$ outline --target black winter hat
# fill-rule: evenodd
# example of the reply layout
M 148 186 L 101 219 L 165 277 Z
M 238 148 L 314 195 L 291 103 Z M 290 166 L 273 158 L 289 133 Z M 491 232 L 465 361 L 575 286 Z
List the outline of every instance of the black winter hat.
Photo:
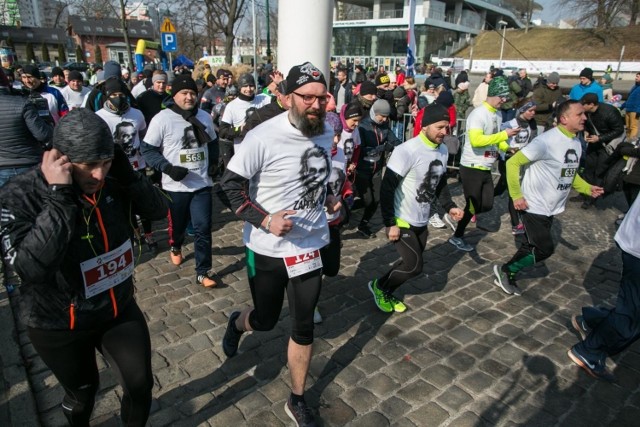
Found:
M 111 77 L 105 81 L 104 86 L 105 95 L 109 96 L 114 93 L 121 92 L 125 92 L 126 85 L 119 78 L 115 77 Z
M 385 84 L 389 84 L 390 82 L 390 77 L 386 74 L 380 74 L 376 76 L 375 80 L 375 84 L 376 86 L 380 86 Z
M 357 117 L 361 117 L 363 114 L 363 112 L 359 102 L 351 102 L 350 104 L 346 105 L 345 106 L 343 115 L 345 120 Z
M 579 77 L 585 77 L 589 79 L 589 80 L 593 80 L 593 71 L 592 69 L 587 67 L 588 68 L 584 68 L 580 73 Z
M 84 81 L 84 79 L 82 75 L 79 71 L 75 70 L 73 70 L 69 72 L 69 81 L 75 80 Z
M 64 73 L 61 67 L 53 67 L 51 71 L 51 75 L 52 77 L 56 76 L 60 76 L 64 77 Z
M 196 83 L 190 75 L 184 74 L 176 76 L 172 83 L 171 92 L 172 97 L 182 90 L 187 89 L 191 90 L 198 93 L 198 89 Z
M 313 83 L 320 83 L 326 86 L 326 81 L 324 76 L 320 70 L 310 62 L 306 62 L 302 64 L 294 66 L 290 69 L 286 79 L 287 85 L 287 94 L 290 94 L 306 84 Z
M 448 123 L 450 120 L 450 116 L 448 110 L 444 106 L 434 103 L 430 104 L 425 107 L 422 119 L 421 126 L 424 127 L 440 121 L 445 121 Z
M 240 76 L 237 83 L 238 88 L 241 88 L 247 86 L 251 86 L 255 87 L 256 85 L 255 80 L 252 74 L 249 73 L 245 73 Z
M 32 65 L 25 65 L 23 69 L 23 74 L 31 75 L 35 78 L 40 79 L 41 75 L 40 71 L 36 66 Z
M 359 94 L 363 96 L 366 95 L 373 95 L 377 94 L 377 89 L 376 85 L 372 82 L 367 80 L 362 83 L 360 87 L 360 91 Z
M 53 147 L 68 157 L 72 163 L 94 162 L 113 158 L 114 154 L 114 143 L 111 131 L 105 121 L 89 109 L 81 108 L 77 108 L 72 110 L 59 121 L 55 128 L 53 138 Z

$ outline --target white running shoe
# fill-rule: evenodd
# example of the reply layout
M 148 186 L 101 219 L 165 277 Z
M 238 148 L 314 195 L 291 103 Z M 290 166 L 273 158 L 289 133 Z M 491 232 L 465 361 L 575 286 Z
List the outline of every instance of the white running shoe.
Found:
M 429 225 L 430 225 L 435 228 L 441 229 L 446 228 L 446 224 L 442 221 L 438 213 L 434 213 L 430 218 L 429 221 Z

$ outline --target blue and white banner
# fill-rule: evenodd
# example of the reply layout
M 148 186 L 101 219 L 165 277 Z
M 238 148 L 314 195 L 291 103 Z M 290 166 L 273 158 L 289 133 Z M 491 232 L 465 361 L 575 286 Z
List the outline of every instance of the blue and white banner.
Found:
M 415 75 L 416 48 L 414 28 L 416 8 L 416 0 L 410 0 L 410 11 L 409 15 L 410 21 L 407 39 L 407 49 L 406 72 L 406 76 L 411 77 Z

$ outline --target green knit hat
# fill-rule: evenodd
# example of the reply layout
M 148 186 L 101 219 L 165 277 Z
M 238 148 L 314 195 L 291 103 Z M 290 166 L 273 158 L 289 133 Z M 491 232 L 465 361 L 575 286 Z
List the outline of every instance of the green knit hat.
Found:
M 492 79 L 489 83 L 488 94 L 489 97 L 500 96 L 508 96 L 510 91 L 509 90 L 509 86 L 507 81 L 505 77 L 499 76 L 501 77 L 496 77 Z

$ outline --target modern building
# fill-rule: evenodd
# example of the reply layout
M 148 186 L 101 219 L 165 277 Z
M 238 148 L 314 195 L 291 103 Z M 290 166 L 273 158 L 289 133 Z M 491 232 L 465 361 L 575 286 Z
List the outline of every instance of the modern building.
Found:
M 406 60 L 407 40 L 410 18 L 410 0 L 346 0 L 336 2 L 334 12 L 332 58 L 344 63 L 359 59 L 361 63 L 370 63 L 375 66 L 382 65 L 392 67 L 397 64 L 404 65 Z M 445 56 L 462 47 L 483 30 L 506 27 L 519 28 L 524 26 L 510 9 L 505 8 L 500 0 L 414 0 L 416 4 L 415 10 L 414 29 L 416 44 L 416 57 L 418 63 L 428 61 L 432 55 Z
M 59 61 L 64 62 L 58 56 L 58 47 L 60 44 L 67 54 L 73 50 L 73 46 L 64 29 L 58 28 L 53 29 L 49 28 L 42 28 L 7 26 L 0 25 L 0 40 L 6 41 L 11 40 L 18 60 L 22 64 L 26 63 L 27 53 L 27 45 L 30 44 L 33 49 L 35 56 L 35 61 L 40 63 L 43 59 L 43 45 L 46 45 L 51 62 Z
M 62 23 L 66 23 L 68 14 L 68 3 L 57 0 L 0 0 L 0 25 L 52 28 L 60 26 Z

